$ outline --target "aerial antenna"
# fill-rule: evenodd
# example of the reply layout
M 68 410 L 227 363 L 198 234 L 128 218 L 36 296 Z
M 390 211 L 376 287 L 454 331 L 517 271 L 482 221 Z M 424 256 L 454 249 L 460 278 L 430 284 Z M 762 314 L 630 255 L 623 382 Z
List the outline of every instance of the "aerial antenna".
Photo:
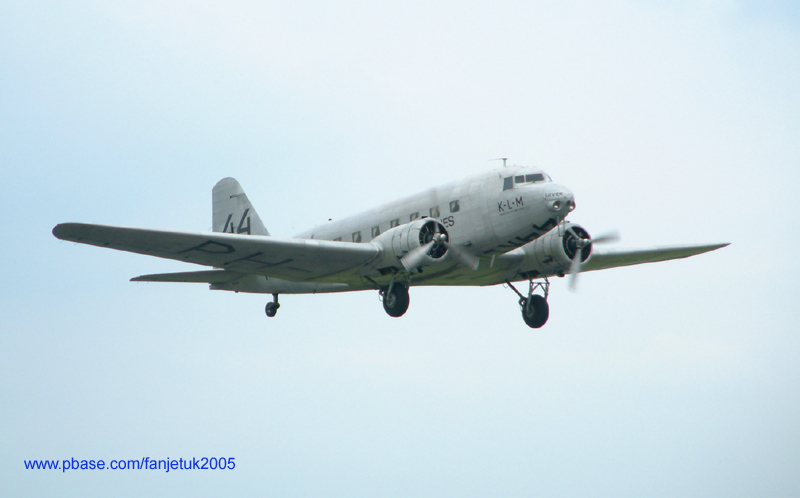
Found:
M 501 160 L 503 161 L 503 165 L 504 169 L 507 165 L 506 163 L 508 158 L 506 157 L 504 158 L 497 158 L 491 159 L 488 161 Z

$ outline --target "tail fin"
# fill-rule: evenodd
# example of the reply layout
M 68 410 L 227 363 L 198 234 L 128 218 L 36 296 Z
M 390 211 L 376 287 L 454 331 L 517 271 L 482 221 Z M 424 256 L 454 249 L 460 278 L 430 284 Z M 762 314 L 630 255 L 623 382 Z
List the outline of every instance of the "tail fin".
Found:
M 212 188 L 212 220 L 213 232 L 242 233 L 256 235 L 270 235 L 238 182 L 233 178 L 228 177 L 221 180 Z

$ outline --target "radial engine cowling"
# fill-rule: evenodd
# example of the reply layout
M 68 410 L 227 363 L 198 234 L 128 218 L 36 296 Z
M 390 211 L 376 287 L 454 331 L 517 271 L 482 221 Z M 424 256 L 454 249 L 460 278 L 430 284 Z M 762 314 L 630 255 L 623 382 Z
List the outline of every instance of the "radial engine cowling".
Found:
M 588 232 L 580 226 L 569 222 L 562 228 L 557 227 L 534 241 L 522 247 L 525 255 L 520 271 L 524 273 L 535 272 L 542 276 L 551 275 L 563 275 L 569 272 L 570 267 L 577 250 L 581 250 L 581 262 L 584 263 L 591 257 L 592 243 L 587 244 L 582 250 L 578 248 L 575 234 L 584 239 L 590 239 Z
M 437 237 L 441 240 L 447 240 L 447 232 L 443 225 L 433 218 L 417 219 L 410 223 L 393 228 L 373 239 L 372 243 L 379 246 L 383 254 L 383 258 L 379 266 L 386 267 L 390 266 L 398 268 L 404 268 L 401 258 L 409 253 L 432 242 Z M 429 249 L 416 258 L 414 266 L 419 267 L 433 264 L 443 261 L 447 251 L 447 245 L 434 242 Z

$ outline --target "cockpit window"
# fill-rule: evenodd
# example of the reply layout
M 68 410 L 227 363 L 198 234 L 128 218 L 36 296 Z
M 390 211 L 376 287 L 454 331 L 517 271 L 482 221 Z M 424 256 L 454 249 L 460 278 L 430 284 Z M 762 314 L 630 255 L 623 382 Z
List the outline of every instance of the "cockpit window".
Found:
M 533 173 L 535 174 L 517 175 L 504 178 L 503 191 L 513 189 L 517 185 L 546 181 L 550 182 L 552 181 L 549 176 L 543 173 Z
M 540 173 L 536 174 L 529 174 L 525 176 L 525 181 L 528 182 L 536 182 L 543 181 L 544 179 L 544 175 Z

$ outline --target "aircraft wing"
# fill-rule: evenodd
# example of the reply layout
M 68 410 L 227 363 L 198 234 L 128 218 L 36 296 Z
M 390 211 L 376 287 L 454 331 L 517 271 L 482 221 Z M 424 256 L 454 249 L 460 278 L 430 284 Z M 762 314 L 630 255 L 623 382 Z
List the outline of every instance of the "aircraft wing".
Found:
M 203 265 L 243 274 L 255 274 L 295 281 L 313 280 L 352 270 L 372 260 L 379 255 L 379 248 L 371 244 L 224 233 L 218 232 L 178 232 L 74 223 L 65 223 L 55 226 L 52 233 L 59 239 Z M 223 277 L 212 272 L 201 277 Z
M 605 269 L 626 266 L 684 258 L 711 251 L 727 246 L 728 243 L 687 246 L 675 246 L 632 249 L 597 249 L 593 248 L 591 258 L 585 264 L 581 265 L 581 272 Z

